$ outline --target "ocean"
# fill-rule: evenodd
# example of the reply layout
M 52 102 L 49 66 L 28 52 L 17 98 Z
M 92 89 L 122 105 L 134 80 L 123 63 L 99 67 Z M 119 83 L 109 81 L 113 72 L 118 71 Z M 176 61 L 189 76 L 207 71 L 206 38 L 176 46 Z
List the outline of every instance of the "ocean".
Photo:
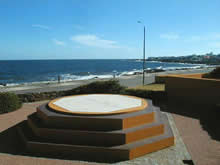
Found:
M 98 60 L 10 60 L 0 61 L 0 85 L 9 86 L 21 84 L 32 83 L 46 82 L 57 81 L 59 75 L 62 81 L 83 80 L 87 79 L 100 78 L 109 78 L 113 77 L 114 72 L 118 76 L 127 75 L 131 75 L 142 71 L 142 61 L 136 60 L 127 60 L 123 59 L 119 60 Z M 160 62 L 146 61 L 146 67 L 148 70 L 157 68 L 165 70 L 173 70 L 180 69 L 195 68 L 204 67 L 204 65 L 194 64 L 172 63 L 164 63 Z

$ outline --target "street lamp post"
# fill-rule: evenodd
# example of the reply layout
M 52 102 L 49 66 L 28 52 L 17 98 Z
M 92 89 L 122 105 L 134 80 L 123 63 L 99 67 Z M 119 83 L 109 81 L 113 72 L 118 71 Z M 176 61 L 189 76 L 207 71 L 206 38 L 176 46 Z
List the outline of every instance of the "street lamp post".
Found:
M 143 75 L 142 84 L 144 87 L 145 79 L 145 25 L 143 25 L 141 21 L 138 21 L 138 23 L 142 24 L 144 27 L 144 34 L 143 47 Z

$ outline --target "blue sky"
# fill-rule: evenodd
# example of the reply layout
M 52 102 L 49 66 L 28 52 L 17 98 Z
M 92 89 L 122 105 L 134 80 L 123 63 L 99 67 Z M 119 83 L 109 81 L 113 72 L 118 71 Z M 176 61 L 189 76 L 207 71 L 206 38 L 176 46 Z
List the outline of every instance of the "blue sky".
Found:
M 194 54 L 201 54 L 211 52 L 216 53 L 220 53 L 220 1 L 218 0 L 121 0 L 0 0 L 0 60 L 15 59 L 107 59 L 142 58 L 143 34 L 143 25 L 136 23 L 140 19 L 146 26 L 146 56 L 177 56 Z

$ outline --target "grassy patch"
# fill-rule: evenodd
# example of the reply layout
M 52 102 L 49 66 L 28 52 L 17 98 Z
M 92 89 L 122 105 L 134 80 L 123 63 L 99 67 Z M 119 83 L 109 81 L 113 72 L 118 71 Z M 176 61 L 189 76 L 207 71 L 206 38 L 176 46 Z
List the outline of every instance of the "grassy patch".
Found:
M 149 85 L 139 86 L 138 86 L 130 88 L 131 89 L 137 89 L 151 91 L 165 91 L 165 84 L 147 84 Z

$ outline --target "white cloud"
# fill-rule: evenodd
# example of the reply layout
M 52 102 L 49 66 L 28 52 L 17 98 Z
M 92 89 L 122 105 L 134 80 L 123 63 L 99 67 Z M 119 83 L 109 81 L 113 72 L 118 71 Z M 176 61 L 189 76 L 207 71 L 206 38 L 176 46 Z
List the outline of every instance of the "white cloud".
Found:
M 88 35 L 79 35 L 73 36 L 72 35 L 71 40 L 83 45 L 94 47 L 107 48 L 119 48 L 119 46 L 116 41 L 102 39 L 95 35 L 91 35 L 87 34 Z
M 55 39 L 52 39 L 53 42 L 57 45 L 61 46 L 65 46 L 65 42 Z
M 179 38 L 179 35 L 177 34 L 167 33 L 169 34 L 162 34 L 161 33 L 160 38 L 165 39 L 171 40 L 175 40 Z
M 50 29 L 50 27 L 43 25 L 37 24 L 33 24 L 32 27 L 37 28 L 48 30 Z

